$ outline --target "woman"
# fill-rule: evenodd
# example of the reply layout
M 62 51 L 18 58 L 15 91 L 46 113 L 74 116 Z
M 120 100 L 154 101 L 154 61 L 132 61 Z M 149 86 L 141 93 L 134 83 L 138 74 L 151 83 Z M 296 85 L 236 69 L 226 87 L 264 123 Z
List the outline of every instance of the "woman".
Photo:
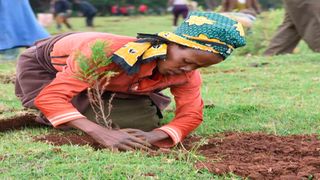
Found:
M 142 149 L 148 149 L 150 144 L 162 147 L 171 147 L 179 142 L 202 122 L 202 117 L 203 102 L 200 95 L 201 77 L 197 68 L 209 66 L 220 62 L 229 56 L 234 49 L 245 45 L 243 30 L 241 24 L 219 14 L 204 12 L 193 12 L 189 16 L 174 33 L 170 32 L 161 32 L 157 34 L 141 34 L 136 38 L 96 32 L 76 33 L 63 34 L 38 43 L 26 51 L 21 57 L 17 67 L 16 94 L 21 100 L 24 107 L 37 108 L 42 112 L 43 116 L 38 117 L 37 121 L 57 127 L 65 125 L 84 131 L 102 145 L 107 148 L 123 150 Z M 104 98 L 107 104 L 112 94 L 116 94 L 112 101 L 111 115 L 112 123 L 119 129 L 108 129 L 94 121 L 94 112 L 88 105 L 87 97 L 85 93 L 89 86 L 88 82 L 75 78 L 79 70 L 79 66 L 75 58 L 80 52 L 87 57 L 91 57 L 90 45 L 98 40 L 107 42 L 109 46 L 105 54 L 112 59 L 112 63 L 103 69 L 116 71 L 117 75 L 109 80 L 107 85 L 103 84 L 105 91 Z M 176 110 L 174 119 L 169 123 L 163 126 L 159 126 L 160 117 L 158 112 L 168 104 L 168 100 L 158 92 L 169 87 L 176 101 Z

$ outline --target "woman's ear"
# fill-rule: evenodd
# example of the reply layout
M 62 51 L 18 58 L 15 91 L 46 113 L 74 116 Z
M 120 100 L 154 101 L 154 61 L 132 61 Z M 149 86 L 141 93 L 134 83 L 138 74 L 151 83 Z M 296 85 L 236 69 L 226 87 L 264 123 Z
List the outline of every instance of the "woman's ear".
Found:
M 218 58 L 219 60 L 220 58 L 222 62 L 223 61 L 225 60 L 224 56 L 220 55 L 222 54 L 216 53 L 215 54 Z

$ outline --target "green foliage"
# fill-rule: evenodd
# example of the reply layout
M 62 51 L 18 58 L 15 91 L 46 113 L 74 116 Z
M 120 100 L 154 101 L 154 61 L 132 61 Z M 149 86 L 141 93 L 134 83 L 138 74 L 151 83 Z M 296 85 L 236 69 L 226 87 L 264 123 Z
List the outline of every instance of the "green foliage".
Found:
M 111 59 L 106 56 L 108 47 L 107 42 L 97 40 L 91 47 L 91 53 L 92 51 L 91 57 L 87 57 L 80 52 L 77 53 L 76 57 L 75 57 L 78 62 L 80 70 L 78 74 L 77 73 L 77 78 L 84 81 L 88 83 L 92 86 L 98 82 L 100 78 L 101 79 L 108 78 L 112 77 L 115 73 L 111 71 L 102 71 L 101 68 L 105 67 L 111 63 Z
M 117 74 L 111 70 L 102 69 L 107 67 L 111 62 L 111 58 L 106 57 L 106 54 L 109 54 L 108 47 L 109 47 L 106 42 L 97 40 L 91 47 L 91 56 L 87 57 L 80 52 L 77 53 L 75 57 L 79 64 L 80 69 L 77 73 L 76 78 L 77 78 L 89 84 L 89 88 L 87 89 L 87 93 L 88 99 L 96 117 L 95 119 L 98 123 L 107 127 L 107 128 L 111 128 L 112 121 L 107 117 L 110 112 L 110 108 L 108 115 L 104 112 L 105 108 L 105 104 L 102 96 L 105 91 L 105 88 L 109 83 L 110 78 Z M 111 102 L 112 98 L 109 101 Z

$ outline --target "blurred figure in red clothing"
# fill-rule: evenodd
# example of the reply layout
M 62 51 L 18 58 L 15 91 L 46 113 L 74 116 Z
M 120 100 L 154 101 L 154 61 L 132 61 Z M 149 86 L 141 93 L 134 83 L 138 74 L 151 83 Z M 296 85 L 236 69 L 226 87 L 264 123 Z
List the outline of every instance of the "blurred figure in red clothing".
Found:
M 148 6 L 144 4 L 141 4 L 138 9 L 139 13 L 142 14 L 146 14 L 148 11 Z
M 114 5 L 112 6 L 111 7 L 111 14 L 114 15 L 119 15 L 119 6 L 118 5 Z
M 119 9 L 120 14 L 126 16 L 128 16 L 129 15 L 127 6 L 121 6 Z

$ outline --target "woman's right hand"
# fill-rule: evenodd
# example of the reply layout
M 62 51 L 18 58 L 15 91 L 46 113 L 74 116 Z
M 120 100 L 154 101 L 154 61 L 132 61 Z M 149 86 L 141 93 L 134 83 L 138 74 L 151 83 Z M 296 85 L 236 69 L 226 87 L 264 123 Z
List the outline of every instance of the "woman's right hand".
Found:
M 110 149 L 115 151 L 119 150 L 124 151 L 139 149 L 147 151 L 152 151 L 150 148 L 153 146 L 149 143 L 134 136 L 129 134 L 129 133 L 118 130 L 116 130 L 108 129 L 97 124 L 85 118 L 74 120 L 73 120 L 66 123 L 67 125 L 75 128 L 85 132 L 85 133 L 89 135 L 95 140 L 103 146 Z
M 93 138 L 99 143 L 105 147 L 114 150 L 128 151 L 132 150 L 139 149 L 147 151 L 153 151 L 150 149 L 152 145 L 146 141 L 144 141 L 134 136 L 129 134 L 129 133 L 118 130 L 112 130 L 99 126 L 101 127 L 96 127 L 93 132 L 88 132 L 88 136 L 89 135 Z

